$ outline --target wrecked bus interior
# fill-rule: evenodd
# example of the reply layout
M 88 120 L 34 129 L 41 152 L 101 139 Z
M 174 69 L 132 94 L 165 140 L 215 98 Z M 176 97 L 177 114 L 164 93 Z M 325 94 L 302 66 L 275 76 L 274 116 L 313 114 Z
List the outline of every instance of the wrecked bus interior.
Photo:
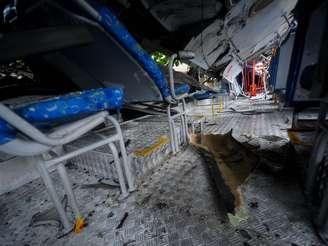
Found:
M 328 109 L 328 75 L 328 0 L 322 0 L 112 0 L 0 0 L 0 245 L 79 245 L 146 246 L 265 245 L 314 246 L 328 245 L 328 128 L 326 113 Z

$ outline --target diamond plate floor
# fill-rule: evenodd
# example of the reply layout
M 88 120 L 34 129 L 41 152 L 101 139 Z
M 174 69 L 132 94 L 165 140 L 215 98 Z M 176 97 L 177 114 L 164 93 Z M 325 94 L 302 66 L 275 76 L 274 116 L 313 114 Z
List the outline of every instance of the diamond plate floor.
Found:
M 132 171 L 138 178 L 146 173 L 152 168 L 162 161 L 162 159 L 166 158 L 170 151 L 170 147 L 169 143 L 164 144 L 154 151 L 148 156 L 142 157 L 134 155 L 134 151 L 146 148 L 153 145 L 159 141 L 160 137 L 164 137 L 169 138 L 169 129 L 167 116 L 152 116 L 140 118 L 123 123 L 121 127 L 124 139 L 126 143 L 127 154 L 133 157 L 132 166 Z M 117 175 L 115 170 L 112 153 L 107 146 L 103 146 L 92 151 L 90 151 L 75 158 L 71 161 L 81 168 L 86 169 L 91 173 L 101 178 L 117 179 Z M 75 150 L 102 138 L 100 135 L 105 136 L 110 136 L 113 132 L 113 128 L 102 129 L 95 134 L 93 133 L 87 135 L 67 145 L 65 150 L 70 151 Z M 179 122 L 177 122 L 178 134 L 181 126 Z M 181 142 L 180 133 L 179 138 Z
M 57 224 L 36 226 L 30 225 L 33 214 L 52 207 L 41 180 L 36 180 L 12 192 L 0 196 L 0 245 L 113 245 L 117 246 L 166 245 L 192 246 L 219 245 L 288 245 L 292 246 L 311 245 L 321 245 L 312 228 L 309 216 L 295 172 L 287 171 L 278 175 L 258 170 L 250 176 L 243 190 L 247 198 L 247 209 L 250 217 L 236 228 L 230 225 L 208 172 L 206 165 L 195 149 L 190 146 L 174 156 L 172 156 L 141 180 L 139 189 L 122 202 L 118 200 L 119 190 L 115 188 L 82 188 L 83 184 L 96 183 L 96 176 L 70 165 L 68 171 L 83 214 L 87 217 L 88 226 L 80 235 L 68 234 L 60 239 Z M 286 135 L 283 129 L 289 127 L 289 112 L 272 111 L 274 112 L 249 115 L 231 113 L 207 119 L 205 131 L 223 133 L 233 128 L 235 138 L 244 139 L 261 140 L 259 145 L 272 145 L 269 135 L 276 135 L 284 139 Z M 52 173 L 58 193 L 62 194 L 63 189 L 59 183 L 57 175 Z M 121 228 L 116 229 L 127 212 L 128 215 Z
M 286 138 L 288 137 L 287 128 L 291 127 L 291 111 L 274 111 L 272 112 L 259 114 L 249 115 L 245 115 L 238 113 L 221 114 L 214 117 L 208 119 L 205 129 L 205 133 L 216 133 L 223 134 L 233 129 L 233 136 L 237 138 L 241 136 L 247 135 L 251 135 L 255 137 L 270 135 Z
M 280 110 L 278 105 L 274 104 L 272 101 L 256 100 L 251 100 L 247 98 L 242 98 L 237 100 L 228 102 L 221 112 L 219 112 L 219 106 L 215 104 L 214 111 L 214 115 L 212 112 L 212 106 L 192 106 L 189 113 L 190 117 L 196 119 L 201 116 L 203 116 L 205 120 L 205 126 L 204 133 L 210 134 L 209 133 L 223 134 L 233 129 L 233 136 L 239 140 L 243 141 L 245 136 L 249 137 L 276 136 L 284 138 L 288 138 L 287 129 L 291 127 L 292 119 L 292 111 L 289 109 Z
M 74 169 L 69 169 L 69 173 L 73 180 L 76 193 L 84 215 L 88 216 L 89 226 L 79 235 L 70 234 L 60 239 L 56 239 L 57 227 L 48 225 L 36 227 L 29 226 L 32 214 L 51 206 L 40 180 L 35 181 L 13 192 L 1 197 L 1 219 L 0 226 L 1 230 L 0 245 L 113 245 L 117 246 L 130 245 L 299 245 L 320 245 L 310 225 L 300 190 L 291 179 L 278 179 L 260 172 L 250 178 L 249 183 L 244 189 L 248 194 L 248 209 L 250 213 L 250 218 L 235 229 L 228 222 L 210 178 L 206 166 L 193 147 L 189 147 L 181 153 L 167 160 L 162 166 L 158 167 L 150 177 L 142 183 L 138 191 L 122 202 L 117 202 L 118 191 L 105 189 L 81 189 L 79 185 L 96 181 L 93 177 Z M 121 229 L 116 229 L 125 212 L 129 214 Z

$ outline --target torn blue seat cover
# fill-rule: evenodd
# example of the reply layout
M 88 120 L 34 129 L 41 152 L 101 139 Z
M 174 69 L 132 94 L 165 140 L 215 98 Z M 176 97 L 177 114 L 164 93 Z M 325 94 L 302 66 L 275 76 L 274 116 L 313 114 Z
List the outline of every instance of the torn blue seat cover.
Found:
M 38 128 L 43 130 L 64 123 L 79 119 L 104 110 L 112 110 L 121 109 L 123 102 L 123 90 L 118 88 L 100 88 L 86 91 L 72 93 L 34 103 L 15 106 L 12 110 Z M 5 121 L 0 118 L 0 144 L 3 144 L 15 139 L 17 131 Z
M 164 99 L 170 96 L 170 92 L 166 78 L 161 69 L 157 64 L 151 57 L 137 42 L 119 20 L 114 14 L 113 12 L 106 7 L 98 4 L 93 6 L 97 10 L 101 17 L 101 24 L 110 34 L 114 36 L 119 43 L 134 57 L 154 81 L 161 93 Z

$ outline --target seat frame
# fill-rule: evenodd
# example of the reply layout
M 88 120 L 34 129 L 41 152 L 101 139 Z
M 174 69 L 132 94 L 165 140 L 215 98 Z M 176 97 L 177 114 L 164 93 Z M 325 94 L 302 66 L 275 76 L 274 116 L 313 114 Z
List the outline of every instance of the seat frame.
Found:
M 53 181 L 50 176 L 49 167 L 55 166 L 63 184 L 65 192 L 67 195 L 75 217 L 75 224 L 78 219 L 82 217 L 64 164 L 69 160 L 77 156 L 105 145 L 108 145 L 113 155 L 115 166 L 118 176 L 121 192 L 121 198 L 127 197 L 129 193 L 135 190 L 134 181 L 131 173 L 121 129 L 118 121 L 107 112 L 103 111 L 78 121 L 55 128 L 53 132 L 47 135 L 41 132 L 6 106 L 0 103 L 0 117 L 29 138 L 27 141 L 22 137 L 18 136 L 18 138 L 7 143 L 0 145 L 0 151 L 17 156 L 28 156 L 32 157 L 43 181 L 47 189 L 49 195 L 57 211 L 65 231 L 72 231 L 72 225 L 69 220 L 62 204 L 55 189 Z M 115 129 L 115 133 L 108 137 L 102 136 L 103 139 L 95 142 L 71 152 L 65 153 L 64 149 L 64 145 L 77 139 L 89 132 L 97 126 L 101 125 L 104 122 L 106 126 L 112 124 Z M 124 173 L 122 169 L 117 148 L 115 142 L 119 147 L 122 158 Z M 54 157 L 47 159 L 50 153 L 55 153 Z M 126 187 L 125 179 L 128 182 Z

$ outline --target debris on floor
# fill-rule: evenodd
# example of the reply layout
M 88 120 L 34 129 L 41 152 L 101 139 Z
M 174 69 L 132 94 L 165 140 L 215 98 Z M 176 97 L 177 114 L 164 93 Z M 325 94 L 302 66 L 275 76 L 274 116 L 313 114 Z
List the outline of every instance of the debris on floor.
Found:
M 58 230 L 62 229 L 62 225 L 60 219 L 60 218 L 55 207 L 49 207 L 51 208 L 45 210 L 41 212 L 40 211 L 34 214 L 32 217 L 31 221 L 30 226 L 38 226 L 49 225 L 54 226 L 58 228 Z M 66 193 L 61 201 L 61 202 L 66 212 L 68 209 L 68 198 Z
M 199 151 L 209 168 L 209 170 L 219 192 L 218 196 L 222 199 L 226 209 L 230 224 L 236 226 L 249 218 L 249 210 L 255 210 L 260 206 L 262 201 L 254 201 L 247 190 L 253 190 L 260 187 L 255 187 L 263 180 L 272 179 L 278 176 L 282 177 L 280 182 L 287 182 L 282 178 L 293 179 L 297 186 L 300 182 L 296 177 L 300 173 L 292 157 L 297 156 L 288 139 L 283 137 L 272 135 L 264 135 L 260 136 L 250 135 L 246 136 L 246 141 L 237 141 L 232 135 L 232 130 L 225 134 L 201 134 L 192 135 L 190 139 L 191 143 Z M 283 175 L 287 172 L 290 176 Z M 290 175 L 291 169 L 293 173 Z
M 56 210 L 54 207 L 51 208 L 41 212 L 38 212 L 32 216 L 31 223 L 30 225 L 33 226 L 52 225 L 58 228 L 60 228 L 61 224 L 60 219 Z
M 0 245 L 8 246 L 21 245 L 52 245 L 56 246 L 67 245 L 77 246 L 98 245 L 110 246 L 185 245 L 201 246 L 208 245 L 273 245 L 277 246 L 298 245 L 322 245 L 318 239 L 310 222 L 310 217 L 298 179 L 297 169 L 287 157 L 289 152 L 287 131 L 280 129 L 289 129 L 291 123 L 286 124 L 284 115 L 289 117 L 289 112 L 276 111 L 272 113 L 249 115 L 225 113 L 216 118 L 208 118 L 204 128 L 205 134 L 224 134 L 226 139 L 220 146 L 224 151 L 224 160 L 231 166 L 237 165 L 243 159 L 245 154 L 256 157 L 259 166 L 250 173 L 239 188 L 247 215 L 247 220 L 240 220 L 235 216 L 234 226 L 229 223 L 223 197 L 219 196 L 214 182 L 209 173 L 208 166 L 213 157 L 209 155 L 209 160 L 202 158 L 196 148 L 191 146 L 184 148 L 176 155 L 167 155 L 168 143 L 145 158 L 140 158 L 134 165 L 141 170 L 146 167 L 145 175 L 138 176 L 139 182 L 138 190 L 123 200 L 119 199 L 120 194 L 119 189 L 102 184 L 115 184 L 115 178 L 100 180 L 94 173 L 107 171 L 102 168 L 94 170 L 92 164 L 110 164 L 110 158 L 104 155 L 104 150 L 93 153 L 72 164 L 67 170 L 83 216 L 87 219 L 88 225 L 80 234 L 62 234 L 57 227 L 47 224 L 36 226 L 30 226 L 32 217 L 35 213 L 46 211 L 52 207 L 44 186 L 40 178 L 0 197 Z M 124 125 L 123 132 L 125 139 L 132 139 L 127 152 L 154 145 L 161 136 L 168 135 L 167 118 L 153 116 Z M 57 173 L 51 173 L 57 191 L 63 198 L 63 191 Z M 97 184 L 86 189 L 82 185 Z M 252 107 L 264 109 L 259 103 Z M 230 144 L 232 150 L 237 149 L 231 156 Z M 264 150 L 266 155 L 259 158 Z M 226 134 L 233 128 L 232 134 Z
M 118 229 L 122 228 L 123 225 L 128 216 L 128 214 L 129 213 L 125 212 L 121 220 L 120 219 L 120 223 L 117 225 L 116 229 Z
M 113 189 L 118 188 L 120 187 L 118 183 L 113 181 L 106 180 L 106 181 L 103 179 L 99 179 L 97 183 L 87 184 L 82 184 L 81 187 L 83 189 L 93 188 L 96 189 Z

